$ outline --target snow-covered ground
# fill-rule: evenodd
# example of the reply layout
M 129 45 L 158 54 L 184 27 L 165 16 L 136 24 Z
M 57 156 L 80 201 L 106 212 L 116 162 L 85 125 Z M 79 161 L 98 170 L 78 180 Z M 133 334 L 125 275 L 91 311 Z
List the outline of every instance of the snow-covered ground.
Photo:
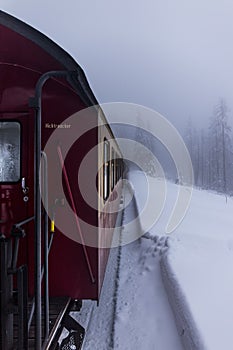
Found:
M 166 237 L 156 237 L 148 235 L 129 244 L 112 250 L 103 287 L 99 305 L 98 307 L 91 302 L 85 302 L 83 310 L 79 316 L 73 316 L 86 328 L 87 326 L 87 332 L 83 346 L 84 350 L 109 350 L 113 349 L 126 350 L 183 350 L 179 335 L 176 326 L 174 317 L 162 282 L 159 263 L 161 252 L 166 249 Z M 124 214 L 122 235 L 128 235 L 127 228 L 127 223 L 137 215 L 137 208 L 135 200 L 132 200 L 125 210 Z M 129 228 L 135 232 L 140 231 L 139 222 L 135 221 L 134 225 Z M 128 189 L 125 189 L 126 203 L 131 195 Z M 87 314 L 91 314 L 90 323 L 86 322 L 86 318 Z
M 131 243 L 112 250 L 99 306 L 95 306 L 91 303 L 87 302 L 82 312 L 85 320 L 87 311 L 92 308 L 92 312 L 84 344 L 84 350 L 109 350 L 113 349 L 126 350 L 194 350 L 208 350 L 231 349 L 233 342 L 233 334 L 232 330 L 233 316 L 233 199 L 210 192 L 194 189 L 190 207 L 182 222 L 172 234 L 166 236 L 165 229 L 177 196 L 178 186 L 168 182 L 166 199 L 164 208 L 157 222 L 145 233 L 143 237 Z M 135 193 L 136 203 L 134 199 L 129 206 L 125 209 L 122 236 L 130 236 L 128 230 L 140 233 L 140 227 L 148 227 L 147 223 L 148 214 L 141 217 L 141 223 L 136 221 L 132 227 L 126 224 L 136 215 L 137 211 L 141 212 L 147 200 L 147 180 L 141 172 L 132 172 L 129 178 Z M 154 191 L 154 200 L 156 206 L 157 194 L 157 188 L 161 185 L 161 180 L 149 177 L 150 189 Z M 126 199 L 130 196 L 130 192 L 126 189 Z
M 181 224 L 170 236 L 168 242 L 169 247 L 166 253 L 162 254 L 162 268 L 166 286 L 175 312 L 178 319 L 179 332 L 184 339 L 187 349 L 206 349 L 210 350 L 231 349 L 233 342 L 233 334 L 232 330 L 233 320 L 233 199 L 212 192 L 194 189 L 189 210 Z M 152 235 L 163 235 L 170 214 L 177 194 L 177 185 L 168 182 L 167 195 L 167 200 L 162 214 L 156 225 L 149 230 Z M 134 187 L 140 211 L 145 203 L 145 194 L 142 190 L 145 179 L 144 175 L 139 173 L 133 173 L 130 178 Z M 155 188 L 159 180 L 150 178 L 149 181 L 153 183 Z M 146 224 L 142 222 L 142 226 Z
M 162 281 L 161 277 L 159 260 L 161 252 L 166 249 L 166 237 L 154 237 L 147 234 L 141 239 L 122 247 L 121 254 L 119 282 L 115 326 L 115 349 L 126 350 L 163 350 L 182 350 L 183 348 L 176 328 L 175 321 Z M 125 221 L 127 222 L 129 217 L 135 217 L 137 209 L 132 201 L 131 205 L 126 208 L 125 213 Z M 122 235 L 126 234 L 127 226 L 122 230 Z M 140 229 L 135 226 L 135 230 Z

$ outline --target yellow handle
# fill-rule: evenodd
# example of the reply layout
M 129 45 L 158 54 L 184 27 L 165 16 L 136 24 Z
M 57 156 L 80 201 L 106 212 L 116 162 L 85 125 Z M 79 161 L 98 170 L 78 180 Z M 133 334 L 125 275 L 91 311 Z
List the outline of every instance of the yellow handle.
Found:
M 55 231 L 55 221 L 53 220 L 51 220 L 51 227 L 50 232 L 54 233 Z

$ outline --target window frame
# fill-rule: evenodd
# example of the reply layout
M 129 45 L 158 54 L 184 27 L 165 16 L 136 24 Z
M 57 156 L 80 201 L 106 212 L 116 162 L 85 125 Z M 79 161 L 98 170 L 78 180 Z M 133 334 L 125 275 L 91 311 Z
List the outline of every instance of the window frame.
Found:
M 20 156 L 19 162 L 19 166 L 18 179 L 13 181 L 8 181 L 10 180 L 5 181 L 1 181 L 0 179 L 0 185 L 11 184 L 16 184 L 20 183 L 22 176 L 22 140 L 22 123 L 17 119 L 9 119 L 3 118 L 5 119 L 0 119 L 0 123 L 15 123 L 19 125 L 19 158 Z
M 110 145 L 109 141 L 105 138 L 104 137 L 103 146 L 103 199 L 105 202 L 109 198 L 110 192 L 110 171 L 109 167 L 110 167 L 109 161 L 110 151 Z
M 115 150 L 112 146 L 111 151 L 111 190 L 113 190 L 115 186 Z

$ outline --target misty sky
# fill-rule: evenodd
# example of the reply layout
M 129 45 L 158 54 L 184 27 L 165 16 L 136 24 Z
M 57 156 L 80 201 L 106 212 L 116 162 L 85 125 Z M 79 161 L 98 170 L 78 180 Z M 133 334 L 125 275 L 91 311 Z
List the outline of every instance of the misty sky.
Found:
M 70 0 L 66 1 L 44 0 L 37 1 L 27 0 L 1 0 L 1 9 L 22 19 L 46 34 L 66 49 L 83 67 L 90 83 L 99 102 L 108 102 L 117 101 L 137 103 L 155 109 L 165 116 L 177 126 L 185 125 L 184 121 L 190 117 L 198 120 L 198 125 L 202 122 L 206 123 L 220 97 L 224 97 L 231 110 L 229 117 L 233 120 L 233 2 L 229 0 L 117 0 Z

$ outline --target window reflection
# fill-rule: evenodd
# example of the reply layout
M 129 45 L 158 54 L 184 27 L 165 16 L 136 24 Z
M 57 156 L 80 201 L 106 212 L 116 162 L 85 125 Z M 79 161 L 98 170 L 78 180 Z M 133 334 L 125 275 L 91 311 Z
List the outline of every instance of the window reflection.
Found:
M 17 122 L 0 122 L 0 182 L 17 182 L 20 178 L 20 124 Z

